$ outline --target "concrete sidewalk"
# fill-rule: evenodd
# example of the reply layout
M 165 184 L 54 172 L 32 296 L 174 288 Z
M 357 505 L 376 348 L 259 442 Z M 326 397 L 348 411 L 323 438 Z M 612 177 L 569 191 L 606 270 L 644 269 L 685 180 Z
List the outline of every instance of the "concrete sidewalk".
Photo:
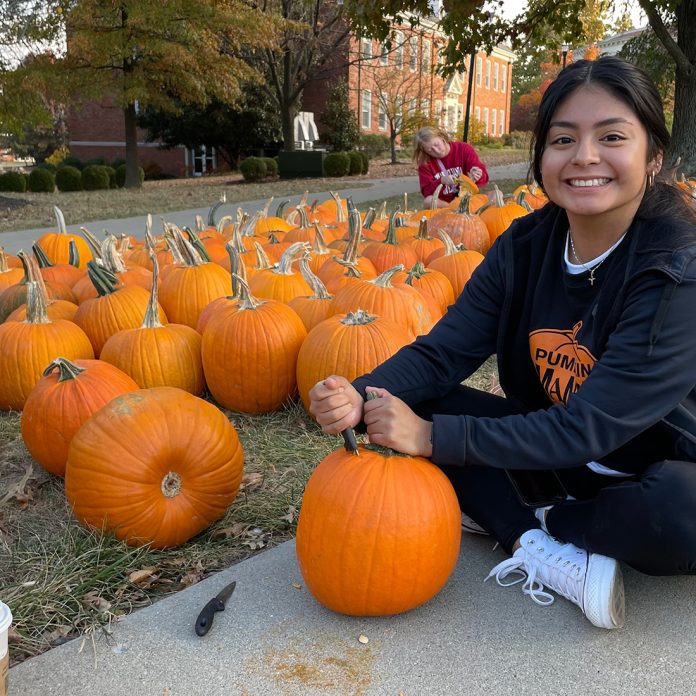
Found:
M 419 192 L 418 177 L 414 176 L 360 180 L 361 188 L 338 189 L 338 193 L 344 198 L 351 197 L 356 205 L 366 201 L 379 200 L 402 194 Z M 80 226 L 85 226 L 101 239 L 105 229 L 118 236 L 123 233 L 138 236 L 144 235 L 146 215 L 123 219 L 93 220 L 66 226 L 70 233 L 79 233 Z M 45 232 L 55 231 L 55 225 L 47 227 L 0 233 L 0 244 L 4 247 L 6 252 L 15 254 L 21 249 L 30 249 L 32 243 Z M 195 216 L 200 215 L 207 220 L 209 207 L 165 213 L 152 211 L 153 221 L 158 221 L 160 217 L 181 227 L 187 225 L 193 228 L 195 224 Z M 523 178 L 527 174 L 527 163 L 496 166 L 488 169 L 491 179 L 512 178 Z M 228 204 L 220 209 L 217 219 L 222 215 L 234 213 L 239 206 L 251 215 L 264 206 L 269 198 Z M 311 193 L 310 200 L 324 200 L 330 197 L 330 191 Z M 290 197 L 290 205 L 294 205 L 300 200 L 300 195 Z M 268 190 L 272 195 L 272 184 Z
M 551 607 L 540 607 L 522 594 L 519 585 L 505 588 L 483 580 L 492 566 L 504 557 L 489 538 L 464 534 L 459 564 L 445 588 L 428 603 L 406 614 L 383 618 L 356 618 L 337 615 L 319 605 L 304 587 L 291 541 L 241 563 L 117 622 L 110 639 L 74 640 L 9 670 L 9 696 L 319 696 L 538 696 L 572 694 L 643 695 L 690 694 L 696 692 L 696 605 L 693 601 L 694 577 L 651 578 L 626 569 L 627 620 L 624 629 L 608 631 L 593 627 L 573 604 L 559 597 Z M 198 612 L 221 588 L 234 579 L 238 585 L 224 612 L 218 613 L 208 635 L 199 639 L 192 628 Z M 369 638 L 367 645 L 357 641 L 361 633 Z

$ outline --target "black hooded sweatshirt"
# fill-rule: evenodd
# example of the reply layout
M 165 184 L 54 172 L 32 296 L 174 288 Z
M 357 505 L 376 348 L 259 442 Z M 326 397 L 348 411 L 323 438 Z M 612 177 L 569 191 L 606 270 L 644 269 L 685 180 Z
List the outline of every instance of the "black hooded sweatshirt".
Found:
M 517 220 L 498 238 L 453 305 L 428 334 L 420 337 L 370 373 L 352 382 L 364 398 L 366 386 L 383 387 L 412 407 L 423 400 L 440 398 L 477 370 L 488 357 L 496 353 L 501 388 L 520 407 L 521 414 L 495 418 L 470 416 L 433 415 L 433 462 L 439 465 L 479 465 L 515 469 L 554 469 L 578 467 L 592 460 L 622 472 L 636 473 L 655 460 L 678 459 L 696 462 L 696 226 L 668 215 L 647 219 L 635 218 L 621 243 L 595 272 L 595 284 L 589 285 L 589 273 L 570 275 L 563 264 L 568 227 L 566 212 L 550 203 L 541 210 Z

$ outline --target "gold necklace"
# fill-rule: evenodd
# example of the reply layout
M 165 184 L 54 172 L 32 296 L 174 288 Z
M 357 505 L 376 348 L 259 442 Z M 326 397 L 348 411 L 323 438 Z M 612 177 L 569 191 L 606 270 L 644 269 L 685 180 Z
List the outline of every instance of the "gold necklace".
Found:
M 580 258 L 577 253 L 573 243 L 572 236 L 569 229 L 568 233 L 568 237 L 573 255 L 576 260 L 585 270 L 589 272 L 589 281 L 591 286 L 593 286 L 595 279 L 595 273 L 597 269 L 601 266 L 608 257 L 608 255 L 592 267 L 588 267 Z

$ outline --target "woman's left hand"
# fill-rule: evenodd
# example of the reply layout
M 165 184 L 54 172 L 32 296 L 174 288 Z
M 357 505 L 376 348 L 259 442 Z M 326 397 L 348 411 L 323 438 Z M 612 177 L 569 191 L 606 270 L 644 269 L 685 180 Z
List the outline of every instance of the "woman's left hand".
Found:
M 469 171 L 468 175 L 475 183 L 482 178 L 483 172 L 481 168 L 474 166 Z
M 366 387 L 366 392 L 374 392 L 381 398 L 369 399 L 364 404 L 363 420 L 367 427 L 367 431 L 371 443 L 387 447 L 409 455 L 429 457 L 432 455 L 432 445 L 430 440 L 432 431 L 432 423 L 419 417 L 403 401 L 389 393 L 386 389 L 374 387 Z

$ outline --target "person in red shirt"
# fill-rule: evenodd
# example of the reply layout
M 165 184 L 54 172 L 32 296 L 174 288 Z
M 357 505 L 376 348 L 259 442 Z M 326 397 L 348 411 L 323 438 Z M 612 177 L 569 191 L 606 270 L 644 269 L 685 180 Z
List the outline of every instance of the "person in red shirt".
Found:
M 486 168 L 479 158 L 473 147 L 466 143 L 457 141 L 450 141 L 446 133 L 440 129 L 428 126 L 420 129 L 415 137 L 414 159 L 418 165 L 419 180 L 421 192 L 424 198 L 424 207 L 431 207 L 433 195 L 438 185 L 443 185 L 438 197 L 437 207 L 445 207 L 459 195 L 459 186 L 455 180 L 463 173 L 479 185 L 485 185 L 489 180 Z

